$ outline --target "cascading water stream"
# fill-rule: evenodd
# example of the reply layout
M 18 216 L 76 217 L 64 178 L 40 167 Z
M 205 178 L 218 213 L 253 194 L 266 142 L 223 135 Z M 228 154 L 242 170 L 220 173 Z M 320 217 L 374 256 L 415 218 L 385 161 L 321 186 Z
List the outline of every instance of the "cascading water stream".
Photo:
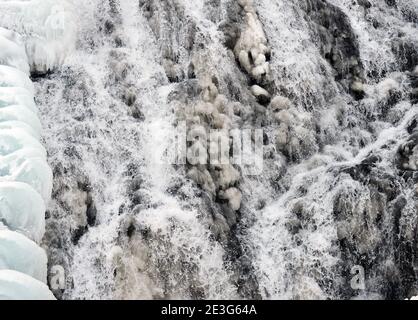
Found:
M 418 293 L 417 177 L 418 161 L 418 107 L 418 4 L 417 0 L 358 0 L 354 1 L 314 0 L 273 1 L 269 0 L 68 0 L 77 13 L 77 33 L 66 33 L 65 40 L 74 43 L 74 49 L 63 58 L 58 42 L 38 43 L 30 37 L 27 47 L 43 130 L 43 137 L 54 179 L 52 200 L 47 209 L 46 231 L 42 246 L 47 250 L 49 270 L 61 265 L 65 272 L 64 287 L 51 288 L 56 297 L 62 299 L 210 299 L 274 299 L 407 298 Z M 216 130 L 219 138 L 229 140 L 229 130 L 251 130 L 253 143 L 257 141 L 256 131 L 260 129 L 264 155 L 262 171 L 249 175 L 243 165 L 203 163 L 171 163 L 169 157 L 181 124 L 186 124 L 189 136 Z M 22 13 L 11 5 L 0 24 L 21 32 L 38 29 L 26 19 L 19 20 L 26 28 L 13 23 L 13 16 Z M 365 288 L 359 291 L 351 285 L 351 269 L 356 266 L 365 270 Z M 193 139 L 186 146 L 210 155 L 209 147 Z
M 72 288 L 64 293 L 63 298 L 153 298 L 169 294 L 174 297 L 187 298 L 189 294 L 170 289 L 181 281 L 176 272 L 181 272 L 182 264 L 196 264 L 197 280 L 202 280 L 207 295 L 214 298 L 229 297 L 227 272 L 223 269 L 222 248 L 211 240 L 207 229 L 200 221 L 197 210 L 184 208 L 184 204 L 166 192 L 170 185 L 181 176 L 171 166 L 165 165 L 161 158 L 170 140 L 173 116 L 165 101 L 171 88 L 157 59 L 157 48 L 149 29 L 134 2 L 87 1 L 79 7 L 84 14 L 80 28 L 88 38 L 79 40 L 79 49 L 66 63 L 62 72 L 38 82 L 38 97 L 43 119 L 48 123 L 45 134 L 56 183 L 54 200 L 50 209 L 49 230 L 46 239 L 51 254 L 50 265 L 65 265 Z M 166 279 L 158 278 L 164 263 L 171 264 L 172 272 Z M 94 221 L 86 221 L 85 214 L 94 205 Z M 147 243 L 147 233 L 154 238 L 155 243 Z M 66 261 L 68 255 L 72 261 Z M 188 196 L 194 198 L 193 192 Z
M 417 43 L 416 22 L 417 2 L 405 0 L 396 10 L 384 2 L 318 1 L 295 2 L 292 6 L 287 2 L 257 1 L 260 17 L 273 48 L 280 48 L 271 63 L 277 81 L 300 102 L 300 108 L 314 108 L 311 112 L 317 119 L 319 132 L 317 136 L 318 152 L 309 159 L 287 169 L 283 182 L 286 192 L 271 199 L 264 210 L 254 213 L 255 224 L 250 228 L 248 243 L 255 255 L 254 262 L 263 298 L 349 298 L 360 296 L 364 298 L 405 297 L 416 289 L 416 271 L 411 270 L 409 275 L 400 275 L 408 260 L 396 254 L 397 238 L 404 233 L 416 232 L 416 187 L 411 181 L 395 178 L 399 173 L 396 163 L 399 148 L 409 136 L 407 129 L 417 116 L 417 108 L 408 102 L 409 81 L 404 75 L 395 72 L 409 69 L 416 64 L 416 47 Z M 338 30 L 344 23 L 333 24 L 332 14 L 343 13 L 349 20 L 358 43 L 360 62 L 364 68 L 366 97 L 360 102 L 355 102 L 342 90 L 337 77 L 333 78 L 330 66 L 325 64 L 321 51 L 329 49 L 320 46 L 334 46 L 340 36 L 347 38 L 349 30 Z M 358 293 L 350 287 L 350 269 L 358 264 L 366 269 L 367 289 Z M 403 231 L 393 230 L 398 218 L 410 220 Z M 411 51 L 399 57 L 398 42 L 411 46 Z M 333 30 L 334 43 L 322 43 L 327 30 Z M 398 27 L 404 34 L 401 39 L 392 39 Z M 322 38 L 312 38 L 307 30 L 322 33 Z M 338 112 L 343 112 L 346 123 L 338 119 Z M 395 204 L 400 201 L 404 204 L 402 210 Z M 405 22 L 407 13 L 411 14 L 411 21 Z M 392 95 L 397 95 L 394 101 L 390 101 Z M 330 8 L 321 12 L 323 6 Z
M 239 4 L 233 1 L 195 2 L 183 1 L 170 2 L 88 1 L 79 6 L 82 14 L 77 52 L 66 63 L 62 71 L 38 82 L 38 94 L 44 122 L 49 124 L 45 135 L 55 173 L 55 196 L 48 221 L 49 231 L 46 239 L 52 263 L 65 265 L 69 277 L 62 298 L 255 298 L 350 298 L 360 295 L 349 286 L 351 266 L 363 264 L 369 277 L 369 289 L 360 293 L 364 297 L 407 297 L 413 290 L 413 275 L 407 266 L 412 263 L 397 255 L 395 247 L 401 245 L 393 228 L 409 228 L 402 220 L 414 221 L 416 196 L 412 182 L 398 178 L 397 151 L 408 135 L 406 130 L 418 113 L 408 100 L 409 84 L 406 73 L 416 58 L 399 58 L 395 45 L 393 25 L 401 28 L 416 50 L 413 15 L 408 28 L 401 10 L 373 1 L 370 9 L 362 5 L 320 1 L 288 2 L 254 1 L 254 7 L 271 49 L 268 75 L 254 81 L 271 95 L 284 95 L 290 99 L 292 120 L 283 129 L 284 113 L 278 115 L 280 132 L 287 130 L 297 138 L 284 145 L 270 142 L 264 148 L 277 154 L 266 158 L 261 176 L 240 176 L 238 187 L 242 195 L 241 208 L 235 213 L 223 205 L 219 205 L 192 183 L 205 183 L 194 172 L 190 181 L 181 167 L 162 164 L 160 160 L 175 133 L 173 125 L 182 115 L 183 106 L 192 109 L 205 77 L 213 77 L 218 91 L 241 107 L 240 119 L 246 111 L 251 115 L 238 126 L 257 128 L 261 125 L 270 141 L 274 141 L 276 126 L 251 95 L 267 94 L 252 88 L 245 70 L 228 52 L 229 41 L 233 45 L 243 27 Z M 376 21 L 382 16 L 392 22 L 376 26 Z M 224 183 L 211 174 L 215 185 Z M 220 190 L 215 199 L 223 196 Z

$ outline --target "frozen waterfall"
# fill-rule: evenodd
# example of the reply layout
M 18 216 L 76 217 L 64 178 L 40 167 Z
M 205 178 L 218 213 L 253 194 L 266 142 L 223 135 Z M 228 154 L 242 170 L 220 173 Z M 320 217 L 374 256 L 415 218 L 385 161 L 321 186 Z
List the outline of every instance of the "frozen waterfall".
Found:
M 54 1 L 0 1 L 0 179 L 0 299 L 55 299 L 47 284 L 47 255 L 40 245 L 45 232 L 45 212 L 52 193 L 52 171 L 47 162 L 47 153 L 41 142 L 41 124 L 34 99 L 35 89 L 29 74 L 46 72 L 57 67 L 63 56 L 62 51 L 67 49 L 60 39 L 68 31 L 58 29 L 58 20 L 53 23 L 51 19 L 64 19 L 53 15 L 61 14 L 53 10 L 61 3 Z M 64 31 L 63 35 L 58 33 Z
M 14 1 L 0 0 L 0 255 L 0 297 L 46 298 L 71 299 L 406 299 L 418 295 L 418 0 L 40 0 Z M 215 154 L 228 158 L 241 147 L 231 133 L 239 133 L 248 144 L 261 145 L 262 162 L 209 162 Z M 44 283 L 55 266 L 64 270 L 62 287 L 48 289 Z M 353 270 L 363 270 L 363 287 L 352 286 Z M 172 160 L 172 148 L 181 145 L 187 151 L 182 159 Z M 235 145 L 224 151 L 217 142 Z M 177 139 L 183 129 L 187 142 Z M 250 157 L 260 150 L 251 148 Z

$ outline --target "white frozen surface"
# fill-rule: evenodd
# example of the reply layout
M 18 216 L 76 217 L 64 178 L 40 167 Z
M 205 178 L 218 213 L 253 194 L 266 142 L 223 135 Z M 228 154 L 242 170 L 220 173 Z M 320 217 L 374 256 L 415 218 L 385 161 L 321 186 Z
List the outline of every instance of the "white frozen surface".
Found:
M 29 147 L 25 147 L 21 149 L 20 149 L 13 153 L 8 155 L 1 158 L 1 162 L 6 163 L 15 163 L 17 164 L 23 160 L 20 159 L 32 159 L 34 158 L 44 160 L 45 155 L 43 154 L 43 150 L 38 149 L 38 148 Z
M 45 212 L 52 190 L 52 172 L 46 161 L 46 151 L 39 141 L 41 133 L 41 124 L 37 115 L 38 111 L 34 101 L 34 86 L 28 76 L 30 72 L 45 73 L 55 68 L 68 52 L 69 46 L 63 44 L 71 38 L 70 25 L 65 2 L 48 0 L 12 1 L 0 0 L 0 299 L 55 299 L 45 283 L 47 275 L 47 258 L 45 252 L 35 242 L 40 242 L 45 231 Z
M 0 87 L 0 107 L 3 107 L 11 105 L 23 105 L 25 106 L 34 112 L 37 113 L 38 110 L 35 104 L 34 97 L 32 93 L 26 89 L 19 87 Z
M 0 122 L 11 121 L 20 121 L 25 123 L 35 130 L 39 134 L 41 131 L 41 124 L 38 117 L 35 113 L 25 106 L 17 105 L 14 105 L 0 108 Z
M 24 122 L 12 120 L 7 120 L 9 121 L 4 121 L 0 122 L 0 132 L 5 129 L 10 131 L 11 130 L 22 130 L 24 131 L 33 137 L 38 140 L 40 139 L 40 134 L 30 126 Z
M 35 189 L 42 197 L 46 203 L 49 201 L 52 190 L 52 171 L 44 159 L 38 157 L 34 157 L 32 153 L 36 153 L 36 150 L 30 149 L 30 153 L 25 155 L 25 153 L 4 158 L 0 160 L 0 181 L 14 181 L 27 183 Z
M 0 158 L 5 156 L 10 155 L 24 148 L 32 148 L 38 150 L 39 157 L 46 158 L 46 150 L 39 141 L 22 129 L 16 127 L 13 129 L 6 129 L 0 130 Z M 2 124 L 6 124 L 9 122 L 5 122 Z
M 5 38 L 19 45 L 21 45 L 23 44 L 21 36 L 17 33 L 5 28 L 1 27 L 0 28 L 0 36 Z
M 4 270 L 6 269 L 18 271 L 26 274 L 42 282 L 46 283 L 47 271 L 47 257 L 45 251 L 34 242 L 30 240 L 26 237 L 18 233 L 6 229 L 2 230 L 0 228 L 0 270 Z
M 29 75 L 29 67 L 28 60 L 24 46 L 13 41 L 12 39 L 17 39 L 17 37 L 8 37 L 2 36 L 6 32 L 2 32 L 2 28 L 0 28 L 0 64 L 5 65 L 16 68 Z
M 0 26 L 12 30 L 21 34 L 26 47 L 26 51 L 29 58 L 29 64 L 32 71 L 43 73 L 54 69 L 61 64 L 74 48 L 75 40 L 76 25 L 72 7 L 68 1 L 46 0 L 29 0 L 27 1 L 0 1 Z
M 33 95 L 34 93 L 34 86 L 27 75 L 23 72 L 15 68 L 7 66 L 0 65 L 0 87 L 20 87 L 26 89 Z
M 55 300 L 55 298 L 47 286 L 43 283 L 23 273 L 11 270 L 0 270 L 0 300 Z
M 13 182 L 0 182 L 0 219 L 9 229 L 20 232 L 36 242 L 40 242 L 43 236 L 45 229 L 45 205 L 43 200 L 39 194 L 31 187 L 27 183 Z

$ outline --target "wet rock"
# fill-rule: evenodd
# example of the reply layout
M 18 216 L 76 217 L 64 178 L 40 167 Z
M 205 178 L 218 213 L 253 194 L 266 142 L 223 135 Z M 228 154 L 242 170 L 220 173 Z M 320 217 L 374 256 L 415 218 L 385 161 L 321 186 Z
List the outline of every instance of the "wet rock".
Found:
M 145 120 L 145 116 L 141 110 L 140 109 L 139 105 L 135 104 L 130 109 L 130 113 L 133 118 L 139 120 L 139 121 L 143 121 Z
M 115 35 L 113 39 L 115 44 L 116 48 L 120 48 L 125 46 L 125 44 L 123 40 L 119 35 Z
M 222 243 L 227 244 L 228 238 L 228 236 L 230 232 L 230 226 L 229 226 L 227 221 L 224 216 L 218 213 L 215 213 L 214 215 L 212 224 L 210 225 L 210 229 L 214 235 L 216 239 Z
M 352 177 L 352 178 L 356 180 L 360 179 L 361 176 L 365 177 L 371 173 L 371 171 L 381 159 L 379 156 L 371 154 L 361 161 L 360 164 L 348 167 L 349 168 L 344 168 L 343 167 L 342 172 L 349 173 Z
M 418 88 L 415 88 L 411 90 L 411 101 L 413 104 L 417 104 L 418 102 Z
M 229 227 L 230 228 L 236 225 L 237 223 L 237 213 L 229 206 L 222 206 L 222 215 L 224 216 Z
M 371 5 L 370 1 L 366 0 L 357 0 L 357 3 L 361 6 L 367 9 L 371 8 L 372 4 Z
M 143 178 L 140 176 L 138 176 L 131 180 L 129 184 L 128 191 L 130 193 L 132 193 L 140 189 L 142 186 L 144 182 Z
M 110 34 L 114 32 L 115 28 L 115 27 L 114 23 L 108 20 L 107 20 L 104 25 L 104 30 L 106 34 Z
M 188 171 L 188 176 L 192 179 L 198 184 L 205 190 L 212 194 L 216 194 L 216 187 L 213 181 L 212 177 L 207 169 L 194 167 Z
M 364 96 L 363 90 L 359 84 L 362 80 L 364 72 L 360 57 L 359 46 L 356 36 L 351 26 L 349 19 L 342 10 L 326 1 L 318 0 L 303 0 L 302 5 L 307 14 L 307 21 L 313 25 L 312 29 L 314 36 L 320 39 L 321 43 L 319 44 L 321 52 L 324 58 L 328 60 L 337 73 L 336 79 L 350 92 L 358 99 L 362 99 Z M 360 5 L 367 5 L 365 1 L 361 1 Z M 354 90 L 352 90 L 352 85 L 354 85 Z
M 388 6 L 392 7 L 396 6 L 397 2 L 397 0 L 385 0 L 385 1 Z
M 184 8 L 178 4 L 170 1 L 162 2 L 157 0 L 145 1 L 140 0 L 139 5 L 146 14 L 149 24 L 161 46 L 162 55 L 164 59 L 163 64 L 167 76 L 170 82 L 176 83 L 185 80 L 185 70 L 187 70 L 190 62 L 190 52 L 194 46 L 195 38 L 197 30 L 195 21 L 186 15 Z
M 147 192 L 146 190 L 138 190 L 133 193 L 129 195 L 130 198 L 133 205 L 136 206 L 141 206 L 141 208 L 145 208 L 149 206 L 152 202 L 152 200 L 150 196 Z
M 413 133 L 406 142 L 401 145 L 398 152 L 399 154 L 399 159 L 400 167 L 405 170 L 411 170 L 415 171 L 418 170 L 418 133 Z
M 127 235 L 130 239 L 131 238 L 136 230 L 136 228 L 134 224 L 132 222 L 128 227 L 127 231 Z
M 233 50 L 235 46 L 240 35 L 240 31 L 238 26 L 237 24 L 225 23 L 224 21 L 224 23 L 220 25 L 220 28 L 223 32 L 225 38 L 224 42 L 225 46 L 231 50 Z
M 418 46 L 412 39 L 404 38 L 395 38 L 392 43 L 392 51 L 397 57 L 398 62 L 400 65 L 401 71 L 405 71 L 412 70 L 418 65 Z
M 351 85 L 351 87 L 350 87 L 353 94 L 358 100 L 363 99 L 365 95 L 364 86 L 362 82 L 358 81 L 354 81 Z
M 86 201 L 87 207 L 86 214 L 87 218 L 87 222 L 89 226 L 93 226 L 95 224 L 97 215 L 97 209 L 94 203 L 91 195 L 88 195 L 87 202 Z
M 181 66 L 168 59 L 164 59 L 163 66 L 165 70 L 167 77 L 168 78 L 170 82 L 175 83 L 183 81 L 185 78 L 185 73 L 181 67 Z
M 125 89 L 122 97 L 124 102 L 127 106 L 131 106 L 136 102 L 137 98 L 134 88 L 130 87 Z
M 300 220 L 296 218 L 294 219 L 292 219 L 286 222 L 286 227 L 291 234 L 294 235 L 298 233 L 302 228 L 302 225 Z
M 128 63 L 121 61 L 116 61 L 118 62 L 113 61 L 110 63 L 110 67 L 112 71 L 112 74 L 116 81 L 124 81 L 126 78 L 128 74 L 128 72 L 130 68 L 128 64 Z
M 411 134 L 415 131 L 418 131 L 417 129 L 418 127 L 418 119 L 413 119 L 410 123 L 407 128 L 407 132 L 410 134 Z
M 271 96 L 268 91 L 257 85 L 253 85 L 251 88 L 252 95 L 253 94 L 256 98 L 257 100 L 260 104 L 265 105 L 269 104 L 271 100 Z
M 72 232 L 72 235 L 71 240 L 74 245 L 77 245 L 82 236 L 88 231 L 86 230 L 88 230 L 86 226 L 80 226 Z
M 282 103 L 278 106 L 283 109 L 275 108 L 273 114 L 273 119 L 279 124 L 275 134 L 275 142 L 278 150 L 284 154 L 289 161 L 298 161 L 312 154 L 316 147 L 316 143 L 312 125 L 311 116 L 307 113 L 298 111 L 294 106 L 286 109 L 289 105 L 289 103 L 285 98 L 284 100 L 280 99 Z

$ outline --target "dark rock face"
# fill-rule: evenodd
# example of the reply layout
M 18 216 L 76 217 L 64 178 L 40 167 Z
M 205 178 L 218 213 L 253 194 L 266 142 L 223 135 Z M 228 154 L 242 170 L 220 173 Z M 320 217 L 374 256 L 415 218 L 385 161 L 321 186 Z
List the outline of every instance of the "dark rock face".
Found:
M 416 165 L 417 148 L 416 148 L 418 144 L 418 133 L 413 133 L 409 138 L 407 142 L 400 147 L 399 152 L 400 158 L 399 163 L 400 161 L 400 166 L 405 170 L 416 170 L 418 169 Z
M 301 7 L 306 11 L 306 18 L 312 25 L 312 32 L 317 39 L 320 45 L 319 49 L 323 57 L 329 62 L 336 72 L 336 80 L 343 84 L 346 90 L 351 92 L 356 98 L 360 99 L 364 97 L 364 93 L 362 88 L 363 76 L 364 71 L 360 57 L 359 46 L 355 35 L 347 16 L 337 7 L 324 0 L 307 0 L 301 3 Z M 371 6 L 369 2 L 361 2 L 361 4 L 367 8 Z
M 358 0 L 357 2 L 358 4 L 366 9 L 367 9 L 371 8 L 372 4 L 371 5 L 370 1 L 366 0 Z
M 415 210 L 407 207 L 409 201 L 402 195 L 402 191 L 410 185 L 412 181 L 406 182 L 400 177 L 392 176 L 379 170 L 377 166 L 380 160 L 375 157 L 371 157 L 356 167 L 343 168 L 342 172 L 347 173 L 362 186 L 358 195 L 353 197 L 352 193 L 342 193 L 335 199 L 334 212 L 338 225 L 339 238 L 344 264 L 343 268 L 349 268 L 345 271 L 349 274 L 352 265 L 361 265 L 367 270 L 369 284 L 374 292 L 379 292 L 388 299 L 395 299 L 407 295 L 416 290 L 416 280 L 418 276 L 413 267 L 415 257 L 418 253 L 417 248 L 416 237 L 406 240 L 411 233 L 415 233 L 415 229 L 411 230 L 410 226 L 405 225 L 405 221 L 414 221 L 412 228 L 416 228 Z M 348 287 L 342 287 L 342 294 L 345 299 L 356 293 Z M 365 202 L 359 198 L 366 198 Z
M 418 45 L 410 40 L 406 39 L 399 38 L 394 41 L 392 45 L 392 51 L 396 56 L 401 65 L 401 71 L 406 71 L 413 70 L 418 64 Z
M 396 5 L 397 1 L 395 0 L 385 0 L 386 4 L 391 7 L 397 6 Z

